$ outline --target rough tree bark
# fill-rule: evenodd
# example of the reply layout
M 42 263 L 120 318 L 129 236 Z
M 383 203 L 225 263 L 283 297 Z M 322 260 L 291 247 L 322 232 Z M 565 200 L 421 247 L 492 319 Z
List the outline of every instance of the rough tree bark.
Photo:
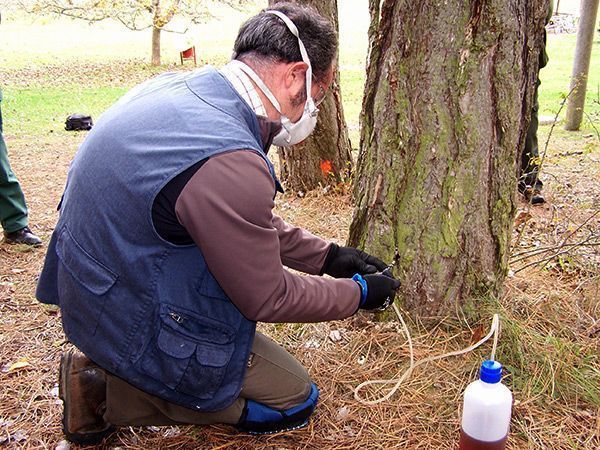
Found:
M 371 24 L 369 35 L 370 46 L 361 124 L 361 144 L 355 188 L 356 207 L 350 232 L 349 243 L 390 260 L 397 246 L 400 256 L 395 272 L 403 282 L 398 297 L 412 314 L 425 319 L 452 313 L 470 295 L 483 291 L 497 292 L 507 271 L 507 259 L 514 212 L 518 161 L 527 130 L 544 21 L 547 11 L 547 0 L 424 0 L 420 2 L 384 0 L 370 0 Z
M 301 143 L 291 147 L 278 147 L 278 151 L 280 166 L 280 178 L 287 188 L 295 192 L 310 190 L 322 186 L 337 184 L 347 178 L 351 170 L 351 146 L 344 117 L 340 89 L 339 72 L 336 65 L 336 72 L 331 90 L 327 95 L 327 99 L 318 107 L 320 111 L 316 128 L 312 135 Z M 296 3 L 313 6 L 319 13 L 331 21 L 338 31 L 337 0 L 296 0 Z M 268 4 L 274 4 L 281 0 L 270 0 Z

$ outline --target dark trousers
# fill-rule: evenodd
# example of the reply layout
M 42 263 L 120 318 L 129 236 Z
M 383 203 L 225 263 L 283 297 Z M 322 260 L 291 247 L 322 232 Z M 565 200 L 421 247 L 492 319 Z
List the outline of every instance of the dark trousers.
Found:
M 537 134 L 538 128 L 538 112 L 539 108 L 538 97 L 538 89 L 540 82 L 539 78 L 537 79 L 534 95 L 534 103 L 532 109 L 530 123 L 525 142 L 524 149 L 521 156 L 521 176 L 519 180 L 519 190 L 523 193 L 528 186 L 538 190 L 542 189 L 543 183 L 538 179 L 540 160 Z
M 526 136 L 525 145 L 521 157 L 521 175 L 519 179 L 518 187 L 520 192 L 525 192 L 529 187 L 535 190 L 542 190 L 543 183 L 538 179 L 540 163 L 537 133 L 538 129 L 538 113 L 539 109 L 538 96 L 538 88 L 540 85 L 539 70 L 546 66 L 548 62 L 548 56 L 546 50 L 546 46 L 547 38 L 545 28 L 543 34 L 542 46 L 539 55 L 538 77 L 536 83 L 534 94 L 534 98 L 529 128 Z M 549 23 L 553 10 L 553 3 L 549 1 L 546 23 Z

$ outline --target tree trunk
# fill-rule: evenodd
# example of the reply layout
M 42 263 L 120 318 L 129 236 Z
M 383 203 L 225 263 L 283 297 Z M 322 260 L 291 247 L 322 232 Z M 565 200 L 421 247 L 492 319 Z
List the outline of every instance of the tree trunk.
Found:
M 575 52 L 575 58 L 572 73 L 570 90 L 572 92 L 568 100 L 567 107 L 565 129 L 570 131 L 579 130 L 583 116 L 592 46 L 598 8 L 599 0 L 582 0 L 580 8 L 580 19 Z
M 390 262 L 396 246 L 400 256 L 394 272 L 402 281 L 398 297 L 412 314 L 425 319 L 450 314 L 471 295 L 498 291 L 508 268 L 507 260 L 514 212 L 519 157 L 527 131 L 548 0 L 447 0 L 425 0 L 418 2 L 383 0 L 369 0 L 372 22 L 369 32 L 370 46 L 361 124 L 361 144 L 355 188 L 356 207 L 348 241 Z
M 160 39 L 161 29 L 154 26 L 152 28 L 152 42 L 151 65 L 157 66 L 161 64 L 161 54 Z
M 339 74 L 336 63 L 336 72 L 331 90 L 326 99 L 319 107 L 319 114 L 316 129 L 304 142 L 291 147 L 278 147 L 280 166 L 280 177 L 288 189 L 295 192 L 310 190 L 320 186 L 333 185 L 348 178 L 351 168 L 351 146 L 344 117 L 341 98 Z M 312 6 L 323 16 L 332 22 L 337 31 L 338 27 L 337 10 L 337 0 L 296 0 L 296 3 Z M 269 4 L 276 4 L 279 0 L 269 0 Z
M 161 10 L 160 0 L 152 0 L 151 7 L 153 16 L 152 29 L 152 38 L 151 61 L 151 65 L 157 66 L 161 64 L 160 36 L 162 27 Z

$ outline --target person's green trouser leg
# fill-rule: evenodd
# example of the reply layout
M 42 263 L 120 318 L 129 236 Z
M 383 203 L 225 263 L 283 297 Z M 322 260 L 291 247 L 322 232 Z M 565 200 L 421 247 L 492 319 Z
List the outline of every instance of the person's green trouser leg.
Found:
M 24 196 L 18 181 L 11 169 L 8 158 L 7 149 L 2 133 L 2 129 L 1 108 L 0 111 L 0 223 L 7 234 L 22 229 L 28 225 L 27 208 Z
M 539 169 L 540 163 L 537 133 L 538 129 L 538 113 L 539 109 L 538 96 L 538 88 L 541 83 L 539 77 L 539 70 L 546 66 L 548 62 L 548 56 L 546 50 L 546 42 L 547 40 L 546 31 L 544 28 L 543 41 L 539 56 L 538 77 L 536 81 L 533 104 L 529 128 L 526 136 L 525 145 L 521 157 L 521 174 L 518 185 L 520 192 L 524 192 L 528 186 L 539 191 L 543 188 L 543 184 L 539 178 Z M 553 13 L 553 3 L 549 2 L 546 20 L 546 25 L 550 20 Z
M 534 95 L 534 103 L 532 108 L 530 124 L 525 141 L 525 146 L 521 156 L 521 176 L 519 180 L 519 188 L 522 193 L 528 185 L 537 190 L 542 190 L 543 183 L 538 179 L 539 171 L 539 153 L 537 133 L 538 129 L 538 112 L 539 108 L 538 97 L 538 87 L 541 81 L 537 79 Z
M 106 373 L 107 388 L 106 397 L 106 411 L 103 418 L 109 423 L 118 426 L 153 426 L 185 424 L 205 425 L 219 423 L 238 424 L 247 398 L 276 409 L 284 410 L 298 405 L 307 400 L 310 393 L 311 381 L 304 367 L 290 354 L 275 342 L 260 333 L 256 333 L 240 397 L 230 406 L 224 410 L 213 412 L 200 412 L 171 403 L 142 391 L 113 375 Z

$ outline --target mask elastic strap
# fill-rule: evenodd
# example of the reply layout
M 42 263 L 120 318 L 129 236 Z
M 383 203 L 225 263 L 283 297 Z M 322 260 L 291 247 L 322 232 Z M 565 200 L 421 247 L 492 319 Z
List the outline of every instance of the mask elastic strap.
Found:
M 298 30 L 294 23 L 284 14 L 282 12 L 274 10 L 268 10 L 264 13 L 270 13 L 275 15 L 279 17 L 286 25 L 291 32 L 297 38 L 301 55 L 303 60 L 308 66 L 306 73 L 306 82 L 307 98 L 311 98 L 311 93 L 310 93 L 312 78 L 312 67 L 306 50 L 304 45 L 299 36 Z
M 234 64 L 254 81 L 273 105 L 278 112 L 282 115 L 280 104 L 263 81 L 256 73 L 253 69 L 241 61 L 237 60 L 233 60 L 228 64 Z

